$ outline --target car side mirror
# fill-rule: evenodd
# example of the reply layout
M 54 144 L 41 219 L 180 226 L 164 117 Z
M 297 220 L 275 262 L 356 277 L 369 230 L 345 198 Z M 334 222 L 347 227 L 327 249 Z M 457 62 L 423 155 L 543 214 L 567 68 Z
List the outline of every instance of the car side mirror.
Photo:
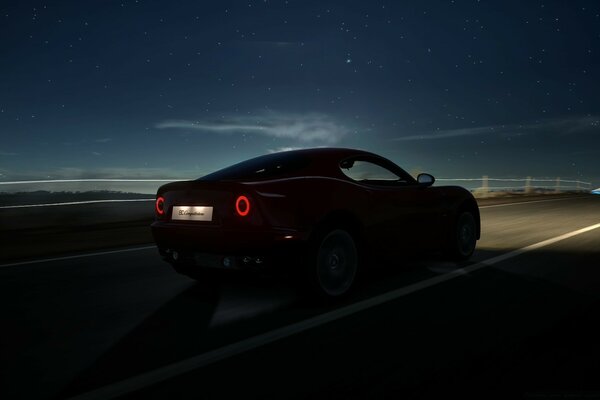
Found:
M 422 173 L 417 176 L 417 181 L 420 186 L 427 187 L 431 186 L 435 182 L 435 178 L 430 174 L 424 173 Z

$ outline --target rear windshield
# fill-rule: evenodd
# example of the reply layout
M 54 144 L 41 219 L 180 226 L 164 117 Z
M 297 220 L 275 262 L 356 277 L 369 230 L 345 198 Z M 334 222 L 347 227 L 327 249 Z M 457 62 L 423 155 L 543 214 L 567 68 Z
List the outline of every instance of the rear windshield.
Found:
M 288 175 L 299 171 L 305 168 L 308 164 L 308 159 L 305 155 L 293 152 L 284 152 L 282 153 L 270 154 L 251 159 L 217 171 L 199 178 L 198 180 L 214 181 L 229 180 L 249 180 L 253 181 L 273 179 Z

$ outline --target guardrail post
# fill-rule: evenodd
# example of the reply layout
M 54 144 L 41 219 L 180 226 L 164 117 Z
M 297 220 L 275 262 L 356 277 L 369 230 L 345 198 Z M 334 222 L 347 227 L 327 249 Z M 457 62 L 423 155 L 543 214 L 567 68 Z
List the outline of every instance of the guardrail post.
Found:
M 481 187 L 477 189 L 477 193 L 479 197 L 487 197 L 489 194 L 489 182 L 488 177 L 489 176 L 485 175 L 482 178 L 482 183 Z
M 525 194 L 528 194 L 532 192 L 531 182 L 531 178 L 529 175 L 526 179 L 525 188 L 524 190 Z
M 577 180 L 576 183 L 576 188 L 577 192 L 581 191 L 580 185 L 580 181 Z
M 560 193 L 560 177 L 557 177 L 556 182 L 555 192 L 558 193 Z

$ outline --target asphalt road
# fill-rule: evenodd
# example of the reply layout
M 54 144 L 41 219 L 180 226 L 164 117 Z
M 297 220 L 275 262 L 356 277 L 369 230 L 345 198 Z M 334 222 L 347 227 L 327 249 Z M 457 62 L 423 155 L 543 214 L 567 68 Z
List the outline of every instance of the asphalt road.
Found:
M 307 303 L 285 282 L 262 279 L 230 281 L 217 286 L 200 284 L 178 275 L 160 260 L 153 247 L 42 262 L 0 267 L 0 398 L 67 398 L 87 393 L 90 398 L 107 398 L 121 393 L 132 398 L 366 398 L 447 398 L 455 396 L 487 398 L 600 398 L 600 219 L 600 195 L 575 198 L 481 207 L 483 234 L 473 259 L 461 265 L 432 258 L 405 261 L 400 254 L 397 262 L 369 274 L 347 302 L 326 307 Z

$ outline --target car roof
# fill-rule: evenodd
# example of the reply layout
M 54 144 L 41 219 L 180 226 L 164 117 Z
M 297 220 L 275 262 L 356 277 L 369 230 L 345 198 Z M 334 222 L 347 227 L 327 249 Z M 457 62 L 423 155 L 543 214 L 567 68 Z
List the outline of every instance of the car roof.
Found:
M 302 175 L 307 176 L 327 176 L 348 179 L 339 169 L 339 163 L 346 158 L 360 157 L 381 159 L 384 164 L 391 165 L 396 170 L 400 168 L 390 161 L 373 153 L 362 150 L 347 148 L 319 147 L 314 148 L 291 150 L 268 154 L 253 158 L 201 177 L 199 180 L 245 180 L 254 175 L 256 171 L 269 171 L 264 168 L 270 164 L 276 167 L 278 177 L 282 178 Z M 291 169 L 278 169 L 281 162 L 288 163 Z M 272 176 L 269 172 L 265 172 L 264 177 Z
M 302 173 L 309 175 L 322 175 L 342 177 L 339 167 L 339 162 L 344 159 L 352 157 L 368 156 L 373 157 L 381 157 L 369 152 L 361 150 L 348 148 L 319 147 L 304 149 L 292 150 L 271 154 L 282 159 L 289 157 L 289 159 L 299 158 L 299 157 L 310 160 L 308 168 L 303 169 Z
M 297 154 L 302 154 L 306 156 L 317 158 L 337 159 L 359 155 L 378 156 L 376 154 L 368 152 L 363 150 L 347 148 L 321 147 L 312 148 L 292 150 L 276 153 L 273 154 L 290 154 L 291 156 Z
M 384 165 L 386 165 L 398 173 L 406 175 L 405 171 L 401 170 L 401 168 L 391 161 L 379 155 L 363 150 L 346 148 L 320 147 L 305 149 L 291 150 L 272 154 L 280 157 L 284 157 L 289 154 L 290 159 L 300 157 L 310 159 L 310 165 L 301 172 L 307 175 L 313 175 L 317 176 L 322 175 L 347 179 L 346 175 L 342 173 L 339 167 L 339 163 L 343 160 L 349 158 L 359 158 L 363 157 L 373 159 L 378 159 Z

